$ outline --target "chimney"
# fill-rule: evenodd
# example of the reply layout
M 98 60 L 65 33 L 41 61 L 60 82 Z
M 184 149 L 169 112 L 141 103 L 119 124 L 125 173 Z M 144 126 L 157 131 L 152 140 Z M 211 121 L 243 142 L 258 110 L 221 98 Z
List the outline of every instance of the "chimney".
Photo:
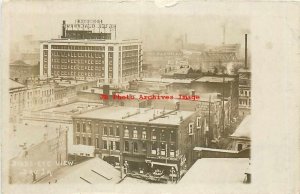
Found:
M 226 37 L 226 25 L 224 23 L 223 28 L 223 45 L 225 45 Z
M 194 96 L 195 96 L 195 90 L 191 90 L 191 95 Z
M 61 38 L 65 38 L 66 36 L 66 22 L 67 21 L 63 20 L 62 29 L 62 34 Z
M 245 34 L 245 69 L 249 68 L 247 66 L 247 34 Z
M 180 109 L 180 102 L 176 102 L 176 104 L 175 109 L 178 110 Z

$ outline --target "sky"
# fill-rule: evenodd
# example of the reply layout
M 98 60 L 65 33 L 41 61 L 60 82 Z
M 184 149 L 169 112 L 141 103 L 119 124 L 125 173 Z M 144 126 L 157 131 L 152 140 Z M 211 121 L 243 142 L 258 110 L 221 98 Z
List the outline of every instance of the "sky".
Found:
M 8 24 L 11 43 L 19 43 L 23 40 L 25 35 L 31 34 L 35 40 L 46 40 L 60 37 L 62 21 L 73 22 L 77 19 L 102 19 L 104 23 L 108 23 L 117 24 L 117 39 L 130 39 L 137 38 L 143 41 L 144 50 L 173 50 L 177 49 L 179 43 L 178 39 L 186 34 L 188 43 L 194 43 L 214 45 L 222 44 L 223 38 L 223 26 L 226 25 L 226 43 L 241 43 L 243 49 L 244 34 L 250 32 L 250 22 L 247 16 L 239 15 L 226 15 L 226 18 L 216 11 L 205 12 L 197 2 L 191 1 L 177 3 L 175 6 L 160 8 L 153 2 L 146 1 L 136 2 L 98 2 L 92 1 L 88 3 L 81 1 L 63 1 L 59 3 L 56 1 L 37 1 L 25 2 L 21 1 L 8 3 L 3 7 L 6 14 L 5 18 Z

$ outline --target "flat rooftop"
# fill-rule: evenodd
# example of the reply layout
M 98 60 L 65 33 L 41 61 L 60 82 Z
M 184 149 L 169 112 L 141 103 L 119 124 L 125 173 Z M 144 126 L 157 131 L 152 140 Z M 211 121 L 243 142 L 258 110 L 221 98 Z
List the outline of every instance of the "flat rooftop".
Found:
M 246 172 L 249 172 L 249 158 L 204 158 L 202 159 L 198 159 L 195 163 L 183 177 L 180 181 L 179 184 L 224 184 L 243 184 Z
M 179 125 L 181 122 L 181 118 L 184 120 L 194 114 L 194 112 L 190 111 L 175 111 L 162 117 L 152 120 L 154 115 L 157 116 L 162 115 L 163 110 L 161 109 L 134 108 L 134 107 L 111 106 L 110 107 L 106 107 L 74 116 L 72 117 L 75 118 L 86 118 L 95 119 L 112 120 L 130 122 L 134 122 L 147 123 L 156 124 Z M 170 110 L 165 110 L 165 113 L 172 111 Z M 127 116 L 130 115 L 132 116 Z
M 251 71 L 248 67 L 248 69 L 242 68 L 237 71 L 240 73 L 251 73 Z
M 136 39 L 119 40 L 115 40 L 97 39 L 85 39 L 77 40 L 69 39 L 65 38 L 67 39 L 53 39 L 49 40 L 41 41 L 41 43 L 61 43 L 70 44 L 75 43 L 73 44 L 85 46 L 86 44 L 87 43 L 92 44 L 96 44 L 97 47 L 97 44 L 129 44 L 136 43 L 140 43 L 143 41 Z
M 91 110 L 96 108 L 103 107 L 103 104 L 98 103 L 86 102 L 74 102 L 74 103 L 63 105 L 56 107 L 42 110 L 39 112 L 50 113 L 63 114 L 72 115 L 81 111 Z
M 218 83 L 222 83 L 223 81 L 223 77 L 207 76 L 205 76 L 200 78 L 194 81 L 197 82 L 209 82 Z M 229 77 L 225 77 L 224 81 L 226 82 L 230 82 L 234 81 L 234 78 Z
M 92 87 L 93 88 L 89 88 L 85 90 L 80 90 L 80 92 L 85 93 L 92 93 L 99 94 L 103 94 L 103 89 L 102 88 Z M 116 89 L 112 88 L 109 89 L 109 94 L 112 95 L 112 93 L 116 91 Z
M 83 84 L 91 82 L 92 81 L 77 80 L 57 80 L 56 78 L 55 82 L 60 86 L 64 86 L 66 87 L 70 86 L 74 86 Z
M 39 183 L 58 184 L 112 184 L 116 184 L 121 180 L 120 176 L 120 172 L 111 165 L 96 156 L 95 158 L 90 159 L 79 164 L 71 166 L 65 166 L 54 172 L 52 176 L 49 176 L 39 181 Z
M 198 147 L 194 147 L 194 149 L 192 150 L 197 151 L 209 151 L 216 152 L 231 153 L 238 153 L 238 151 L 231 150 L 217 149 L 210 148 Z
M 144 78 L 140 81 L 156 82 L 167 83 L 191 83 L 191 81 L 195 80 L 193 79 L 180 79 L 164 78 Z

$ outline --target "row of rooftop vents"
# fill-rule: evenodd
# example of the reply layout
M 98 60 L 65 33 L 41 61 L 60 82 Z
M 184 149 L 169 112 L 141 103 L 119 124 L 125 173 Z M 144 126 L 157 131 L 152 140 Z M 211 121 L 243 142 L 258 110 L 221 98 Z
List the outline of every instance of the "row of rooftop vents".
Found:
M 157 119 L 162 118 L 169 117 L 169 115 L 177 115 L 177 111 L 179 110 L 180 104 L 181 103 L 177 102 L 176 105 L 175 109 L 173 110 L 166 111 L 165 109 L 161 110 L 161 111 L 153 109 L 154 108 L 149 108 L 144 110 L 144 112 L 147 112 L 153 110 L 153 116 L 150 120 L 149 118 L 149 122 Z M 125 119 L 136 115 L 141 114 L 141 110 L 139 109 L 137 109 L 136 112 L 131 113 L 129 112 L 125 113 L 127 114 L 123 116 L 122 119 Z M 180 117 L 180 121 L 183 121 L 183 117 L 181 115 Z

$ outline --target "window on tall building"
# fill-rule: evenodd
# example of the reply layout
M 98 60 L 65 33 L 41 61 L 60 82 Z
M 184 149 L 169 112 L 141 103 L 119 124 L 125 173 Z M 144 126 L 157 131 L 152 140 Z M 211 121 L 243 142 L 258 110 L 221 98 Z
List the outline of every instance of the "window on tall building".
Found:
M 92 141 L 91 137 L 88 137 L 88 145 L 92 145 Z
M 80 132 L 80 123 L 77 123 L 77 128 L 76 126 L 77 132 Z
M 112 136 L 114 135 L 113 127 L 109 127 L 109 135 Z
M 116 128 L 116 136 L 118 136 L 119 138 L 120 134 L 120 130 L 118 126 Z
M 170 134 L 171 137 L 170 138 L 171 141 L 174 142 L 175 142 L 176 138 L 176 135 L 174 131 L 172 130 Z
M 109 147 L 110 150 L 114 150 L 114 141 L 110 141 L 110 149 Z
M 130 142 L 126 141 L 124 143 L 124 151 L 129 152 L 129 143 Z
M 92 127 L 91 123 L 88 123 L 87 127 L 87 131 L 91 133 L 92 131 Z
M 201 117 L 197 117 L 197 128 L 201 128 Z
M 120 142 L 117 142 L 116 140 L 115 145 L 116 148 L 115 149 L 119 151 L 120 149 Z
M 161 143 L 160 148 L 160 155 L 165 156 L 166 154 L 166 144 L 165 143 Z
M 95 147 L 98 148 L 99 148 L 99 138 L 95 138 Z
M 86 124 L 84 122 L 82 126 L 83 126 L 83 131 L 85 134 L 86 130 Z
M 134 142 L 133 145 L 133 150 L 134 152 L 138 152 L 138 146 L 137 142 Z
M 189 123 L 188 128 L 189 135 L 193 134 L 193 128 L 194 124 L 193 123 Z
M 106 126 L 104 126 L 103 131 L 103 135 L 108 135 L 108 131 Z
M 133 130 L 133 138 L 137 138 L 138 135 L 138 131 L 137 130 Z
M 237 149 L 237 151 L 241 151 L 243 149 L 243 145 L 242 144 L 238 144 Z
M 170 146 L 170 157 L 175 157 L 175 146 L 176 145 L 172 144 Z
M 129 131 L 130 130 L 126 129 L 124 131 L 124 137 L 129 137 Z
M 105 140 L 103 140 L 103 149 L 107 149 L 107 141 Z
M 142 131 L 142 139 L 147 139 L 147 132 L 146 131 Z
M 156 130 L 154 128 L 152 131 L 152 140 L 156 140 L 157 139 Z
M 145 151 L 147 150 L 147 143 L 146 142 L 142 142 L 142 150 Z
M 100 134 L 100 127 L 97 123 L 96 125 L 95 129 L 95 133 Z
M 152 155 L 156 155 L 157 153 L 157 143 L 155 142 L 153 142 L 151 146 L 151 153 Z
M 76 144 L 80 144 L 80 137 L 78 136 L 76 136 Z
M 82 137 L 82 141 L 83 143 L 81 144 L 86 145 L 86 137 Z
M 166 141 L 166 133 L 163 129 L 161 132 L 161 137 L 160 135 L 161 139 L 160 137 L 161 141 Z

